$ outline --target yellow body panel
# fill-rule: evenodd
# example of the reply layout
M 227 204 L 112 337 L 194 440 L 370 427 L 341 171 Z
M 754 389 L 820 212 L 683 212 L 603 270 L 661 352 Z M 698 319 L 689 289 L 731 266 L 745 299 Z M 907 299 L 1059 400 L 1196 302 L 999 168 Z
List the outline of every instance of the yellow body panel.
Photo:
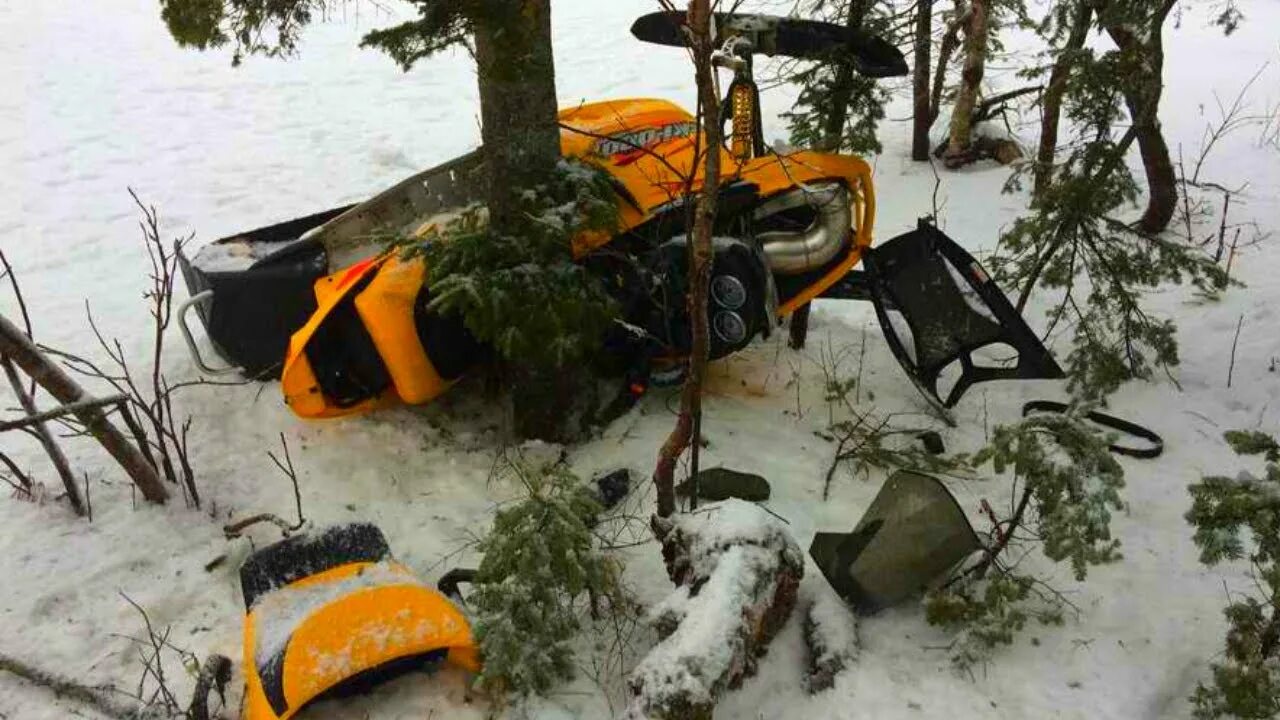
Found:
M 405 261 L 394 255 L 384 263 L 368 286 L 354 298 L 357 310 L 392 378 L 397 396 L 405 403 L 420 404 L 433 400 L 453 384 L 440 376 L 430 361 L 419 339 L 414 316 L 414 304 L 425 281 L 425 263 L 420 256 Z
M 307 344 L 332 312 L 363 279 L 378 269 L 387 257 L 381 257 L 368 260 L 317 281 L 315 291 L 318 307 L 306 324 L 292 335 L 282 372 L 281 381 L 285 402 L 296 415 L 306 418 L 332 418 L 361 413 L 394 404 L 395 398 L 388 393 L 347 407 L 339 407 L 324 396 L 305 351 Z
M 479 671 L 478 657 L 466 619 L 452 603 L 440 593 L 420 583 L 408 569 L 394 562 L 374 563 L 363 562 L 342 565 L 298 581 L 263 597 L 246 615 L 244 641 L 244 664 L 247 684 L 245 720 L 284 720 L 296 714 L 306 703 L 345 680 L 394 660 L 446 649 L 449 662 L 470 671 Z M 278 652 L 283 658 L 275 670 L 263 657 L 262 642 L 283 642 Z M 324 600 L 298 617 L 299 612 L 289 604 L 311 594 Z M 258 623 L 293 622 L 293 626 L 262 631 Z M 362 573 L 381 573 L 362 586 Z M 328 587 L 334 587 L 335 598 L 325 598 Z M 275 694 L 277 704 L 274 708 L 270 695 Z

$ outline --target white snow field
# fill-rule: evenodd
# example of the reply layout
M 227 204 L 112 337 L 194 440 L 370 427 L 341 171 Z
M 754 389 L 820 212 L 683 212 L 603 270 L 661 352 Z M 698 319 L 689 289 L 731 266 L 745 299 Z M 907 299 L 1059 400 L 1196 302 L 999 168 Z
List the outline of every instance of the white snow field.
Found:
M 360 2 L 306 32 L 299 57 L 286 61 L 254 59 L 233 70 L 228 53 L 184 52 L 168 38 L 154 1 L 0 2 L 0 243 L 21 278 L 39 341 L 81 353 L 97 353 L 83 310 L 89 299 L 99 325 L 143 365 L 151 329 L 142 297 L 148 267 L 127 186 L 159 209 L 167 235 L 197 233 L 195 243 L 351 202 L 478 144 L 478 106 L 470 60 L 460 52 L 427 61 L 406 76 L 385 56 L 356 47 L 361 33 L 394 19 Z M 140 634 L 143 624 L 122 594 L 142 605 L 178 648 L 232 656 L 237 665 L 230 716 L 239 702 L 242 612 L 236 568 L 250 550 L 247 539 L 228 543 L 219 529 L 229 519 L 260 512 L 293 513 L 292 489 L 265 456 L 285 433 L 298 468 L 306 516 L 317 525 L 367 518 L 382 527 L 399 558 L 428 581 L 477 557 L 462 549 L 514 488 L 488 479 L 499 447 L 492 428 L 497 414 L 465 386 L 436 405 L 322 423 L 293 418 L 271 385 L 193 388 L 181 396 L 178 411 L 194 415 L 192 437 L 203 510 L 135 504 L 125 475 L 90 441 L 66 441 L 72 464 L 89 475 L 95 520 L 79 520 L 60 502 L 29 503 L 0 496 L 0 652 L 88 682 L 134 690 L 143 671 L 136 647 L 124 636 Z M 1201 302 L 1185 287 L 1161 291 L 1152 306 L 1179 321 L 1182 363 L 1172 380 L 1129 384 L 1112 399 L 1112 411 L 1157 429 L 1169 446 L 1158 461 L 1126 460 L 1128 510 L 1114 521 L 1124 561 L 1093 571 L 1083 586 L 1057 573 L 1081 613 L 1062 627 L 1032 629 L 971 678 L 951 671 L 944 634 L 926 625 L 916 604 L 861 620 L 861 655 L 829 692 L 806 695 L 799 612 L 773 643 L 756 676 L 722 699 L 716 718 L 1186 718 L 1188 695 L 1220 650 L 1228 593 L 1250 587 L 1242 567 L 1201 567 L 1182 516 L 1190 503 L 1185 487 L 1201 474 L 1243 467 L 1220 440 L 1226 428 L 1280 429 L 1280 237 L 1239 251 L 1233 273 L 1244 284 L 1220 302 Z M 770 506 L 804 548 L 817 530 L 849 531 L 878 489 L 884 474 L 838 473 L 830 501 L 822 501 L 822 482 L 834 448 L 814 434 L 826 425 L 821 356 L 844 352 L 842 372 L 852 376 L 865 337 L 864 400 L 880 412 L 921 413 L 925 405 L 885 348 L 869 305 L 819 302 L 807 350 L 797 353 L 775 336 L 714 367 L 705 425 L 710 444 L 702 462 L 758 472 L 774 485 Z M 1198 155 L 1204 124 L 1268 61 L 1246 100 L 1257 113 L 1280 104 L 1279 3 L 1249 0 L 1241 29 L 1229 39 L 1207 25 L 1208 7 L 1194 2 L 1168 38 L 1163 122 L 1172 148 Z M 657 8 L 650 0 L 554 0 L 558 85 L 564 105 L 585 99 L 656 96 L 692 105 L 691 72 L 684 52 L 637 43 L 627 32 L 633 17 Z M 313 706 L 303 718 L 482 718 L 488 711 L 459 672 L 406 677 L 363 697 Z M 940 174 L 943 229 L 975 252 L 986 252 L 1025 204 L 1025 196 L 999 194 L 1008 169 L 986 164 Z M 907 93 L 899 85 L 875 166 L 880 240 L 908 229 L 931 205 L 934 173 L 908 159 Z M 1220 141 L 1201 174 L 1229 187 L 1249 183 L 1232 221 L 1256 220 L 1263 232 L 1280 232 L 1280 152 L 1248 127 Z M 657 391 L 592 442 L 568 450 L 579 475 L 626 466 L 645 478 L 673 419 L 674 391 Z M 1066 396 L 1057 382 L 980 385 L 956 407 L 957 429 L 941 429 L 949 451 L 973 451 L 991 426 L 1013 421 L 1026 398 Z M 509 710 L 508 717 L 605 719 L 621 709 L 618 678 L 594 681 L 589 670 L 547 700 Z M 92 710 L 0 673 L 0 718 L 31 720 L 96 717 Z M 629 549 L 628 582 L 651 603 L 670 592 L 655 544 Z M 31 438 L 8 432 L 2 448 L 56 493 L 56 476 Z M 979 529 L 978 502 L 1000 483 L 949 482 Z M 197 375 L 174 333 L 164 370 L 173 382 Z M 764 94 L 770 139 L 785 135 L 776 113 L 791 103 L 784 87 Z M 653 494 L 646 484 L 632 497 L 631 513 L 648 516 Z M 185 698 L 193 680 L 171 659 L 173 689 Z M 1013 87 L 1008 63 L 995 62 L 990 75 L 995 87 Z M 1232 386 L 1227 387 L 1230 354 L 1241 317 Z M 588 669 L 597 653 L 587 637 L 579 657 Z M 17 305 L 0 289 L 0 312 L 12 317 Z M 262 526 L 252 533 L 259 547 L 278 535 Z M 1027 317 L 1039 329 L 1045 308 L 1032 306 Z M 225 552 L 230 559 L 210 573 L 203 566 Z M 824 583 L 810 561 L 804 583 Z M 1070 337 L 1053 339 L 1062 358 Z M 6 386 L 0 405 L 16 405 Z

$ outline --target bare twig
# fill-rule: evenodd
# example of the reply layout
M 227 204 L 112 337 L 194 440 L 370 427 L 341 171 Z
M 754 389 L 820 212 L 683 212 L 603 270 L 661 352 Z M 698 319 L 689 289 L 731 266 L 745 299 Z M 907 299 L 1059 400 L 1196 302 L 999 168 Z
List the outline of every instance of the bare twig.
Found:
M 3 276 L 7 276 L 13 291 L 28 338 L 34 340 L 33 328 L 28 309 L 16 273 L 2 251 L 0 249 L 0 264 L 3 268 Z M 31 379 L 28 394 L 34 398 L 36 393 L 37 385 L 34 379 Z
M 20 420 L 0 422 L 0 432 L 17 429 L 38 424 L 57 419 L 69 414 L 75 414 L 85 410 L 123 403 L 127 399 L 121 395 L 116 395 L 103 398 L 89 398 L 76 402 L 63 405 L 53 409 L 36 413 Z
M 298 522 L 291 523 L 272 513 L 262 513 L 225 525 L 223 529 L 225 536 L 229 539 L 240 537 L 248 528 L 261 523 L 268 523 L 277 526 L 286 538 L 306 526 L 306 520 L 303 513 L 299 484 L 296 471 L 292 463 L 286 439 L 282 431 L 280 437 L 284 459 L 283 461 L 272 452 L 266 453 L 279 470 L 289 478 L 293 489 Z
M 1219 124 L 1207 127 L 1205 131 L 1205 139 L 1193 170 L 1191 183 L 1198 182 L 1202 166 L 1213 148 L 1221 139 L 1243 126 L 1262 123 L 1266 118 L 1259 116 L 1243 115 L 1245 95 L 1256 81 L 1267 68 L 1270 63 L 1264 63 L 1242 87 L 1229 108 L 1224 108 L 1215 91 L 1214 96 L 1220 116 Z
M 120 720 L 133 720 L 138 717 L 138 709 L 134 707 L 126 707 L 112 700 L 107 694 L 112 688 L 91 687 L 71 678 L 49 671 L 5 654 L 0 654 L 0 672 L 9 673 L 35 685 L 45 688 L 60 698 L 65 698 L 91 707 L 96 711 L 106 716 Z
M 6 454 L 0 451 L 0 463 L 3 463 L 16 480 L 16 484 L 5 476 L 6 482 L 17 491 L 25 493 L 29 493 L 33 486 L 32 479 Z
M 137 698 L 149 708 L 158 701 L 163 703 L 164 710 L 171 715 L 176 714 L 179 707 L 176 697 L 168 686 L 162 655 L 166 646 L 171 647 L 168 643 L 170 629 L 166 628 L 161 634 L 157 632 L 144 608 L 123 592 L 119 592 L 120 596 L 136 610 L 142 618 L 148 636 L 143 640 L 130 638 L 143 647 L 138 650 L 143 664 L 143 673 L 138 683 Z M 148 676 L 154 679 L 156 686 L 150 697 L 146 697 L 146 680 Z M 148 657 L 144 649 L 148 649 L 152 652 Z
M 36 435 L 61 479 L 70 504 L 77 515 L 85 515 L 85 507 L 80 495 L 75 476 L 66 457 L 47 427 L 41 420 L 35 420 L 21 425 L 29 425 Z M 6 355 L 0 355 L 0 362 L 11 386 L 24 412 L 29 419 L 39 415 L 32 396 L 28 394 L 20 379 L 14 362 Z M 0 321 L 7 323 L 0 315 Z
M 297 475 L 291 459 L 285 435 L 282 431 L 279 436 L 283 451 L 285 462 L 281 462 L 279 458 L 270 452 L 267 453 L 276 466 L 290 479 L 293 489 L 298 520 L 292 531 L 296 531 L 305 525 L 306 521 L 303 514 L 302 503 Z
M 0 353 L 6 354 L 11 361 L 34 379 L 60 403 L 75 403 L 89 396 L 83 389 L 14 325 L 0 314 Z M 88 408 L 80 411 L 76 416 L 126 471 L 150 501 L 163 503 L 167 497 L 167 492 L 156 476 L 154 466 L 146 462 L 139 449 L 130 444 L 106 418 L 99 408 Z
M 1244 314 L 1241 314 L 1236 329 L 1230 354 L 1230 361 L 1227 382 L 1227 386 L 1229 389 L 1232 385 L 1236 354 L 1238 343 L 1244 318 Z

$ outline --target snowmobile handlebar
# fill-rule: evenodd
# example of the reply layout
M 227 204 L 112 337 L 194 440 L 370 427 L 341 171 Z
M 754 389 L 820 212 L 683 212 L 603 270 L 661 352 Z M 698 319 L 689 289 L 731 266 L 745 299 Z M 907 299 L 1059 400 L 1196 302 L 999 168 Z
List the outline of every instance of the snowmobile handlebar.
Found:
M 198 293 L 184 301 L 178 308 L 177 314 L 178 326 L 193 360 L 202 372 L 211 375 L 227 375 L 239 372 L 240 368 L 234 366 L 214 367 L 207 364 L 204 360 L 198 346 L 187 322 L 187 314 L 193 307 L 212 300 L 215 293 L 211 288 Z
M 478 570 L 467 568 L 454 568 L 443 575 L 437 583 L 438 590 L 444 595 L 460 604 L 465 604 L 459 589 L 459 584 L 473 584 Z

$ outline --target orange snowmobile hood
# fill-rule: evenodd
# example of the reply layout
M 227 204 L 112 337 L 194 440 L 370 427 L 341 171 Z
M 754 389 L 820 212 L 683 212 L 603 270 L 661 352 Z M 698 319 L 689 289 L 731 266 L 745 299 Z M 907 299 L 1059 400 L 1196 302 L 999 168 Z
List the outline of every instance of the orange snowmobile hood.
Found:
M 299 536 L 258 551 L 242 569 L 242 582 L 246 587 L 246 613 L 244 629 L 244 664 L 246 679 L 245 720 L 284 720 L 298 713 L 308 702 L 348 682 L 372 683 L 403 671 L 442 660 L 476 673 L 480 666 L 467 619 L 445 596 L 421 582 L 404 566 L 391 560 L 381 533 L 371 525 L 359 524 L 335 527 L 313 538 Z
M 622 231 L 645 221 L 664 206 L 680 202 L 688 189 L 697 192 L 705 180 L 704 166 L 694 154 L 704 152 L 694 116 L 673 103 L 659 99 L 629 99 L 583 104 L 560 112 L 562 154 L 595 164 L 611 174 L 626 193 L 620 206 Z M 858 207 L 854 244 L 861 249 L 871 244 L 875 206 L 870 167 L 859 157 L 804 151 L 767 155 L 740 162 L 723 147 L 719 148 L 722 186 L 739 180 L 756 186 L 759 197 L 763 199 L 807 183 L 836 180 L 851 188 Z M 581 254 L 608 242 L 608 237 L 593 236 L 579 239 L 574 248 Z

